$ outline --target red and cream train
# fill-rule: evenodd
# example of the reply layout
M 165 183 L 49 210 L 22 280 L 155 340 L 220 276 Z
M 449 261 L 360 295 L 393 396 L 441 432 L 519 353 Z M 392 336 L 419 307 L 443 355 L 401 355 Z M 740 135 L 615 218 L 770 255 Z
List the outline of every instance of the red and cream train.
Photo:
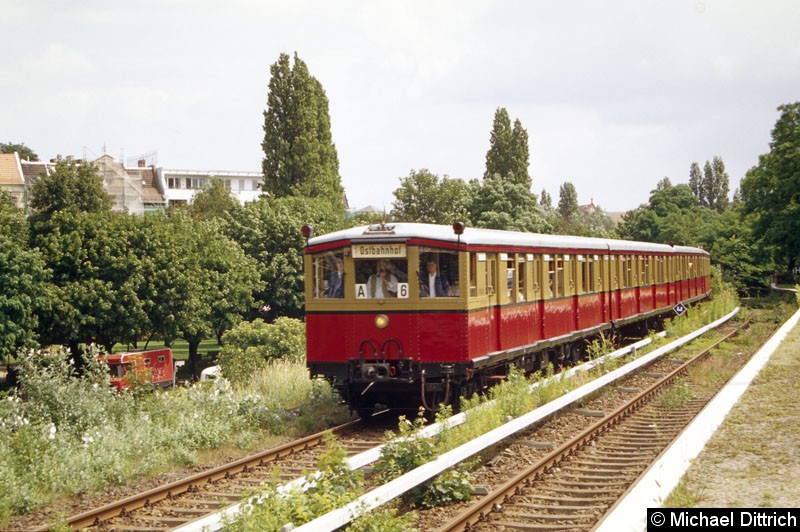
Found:
M 305 249 L 307 357 L 310 374 L 326 376 L 354 410 L 365 416 L 378 404 L 391 408 L 416 410 L 420 404 L 430 407 L 468 395 L 506 374 L 511 364 L 528 371 L 582 357 L 588 339 L 603 332 L 613 333 L 625 327 L 646 325 L 650 321 L 672 311 L 677 303 L 687 304 L 708 296 L 711 288 L 710 255 L 701 249 L 652 243 L 466 228 L 460 222 L 450 226 L 408 223 L 394 223 L 345 230 L 309 239 Z

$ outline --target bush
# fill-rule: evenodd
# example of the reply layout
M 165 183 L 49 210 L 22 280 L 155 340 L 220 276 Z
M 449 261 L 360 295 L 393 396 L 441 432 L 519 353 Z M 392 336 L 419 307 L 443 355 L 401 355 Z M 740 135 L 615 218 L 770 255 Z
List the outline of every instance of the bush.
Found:
M 305 324 L 299 320 L 292 318 L 280 317 L 271 325 L 258 318 L 252 322 L 243 322 L 227 332 L 222 338 L 223 346 L 217 359 L 222 368 L 223 375 L 237 385 L 247 383 L 258 370 L 264 367 L 269 360 L 287 360 L 293 362 L 305 362 Z
M 95 350 L 90 350 L 83 373 L 79 374 L 70 362 L 65 348 L 20 356 L 20 388 L 5 396 L 0 393 L 0 487 L 0 530 L 11 516 L 24 513 L 58 498 L 105 489 L 144 476 L 194 464 L 200 452 L 228 445 L 248 448 L 262 443 L 266 435 L 292 433 L 294 418 L 312 404 L 325 406 L 325 416 L 334 416 L 335 405 L 327 398 L 334 396 L 327 383 L 311 381 L 303 364 L 278 361 L 268 364 L 253 382 L 260 386 L 234 388 L 223 379 L 166 392 L 158 391 L 138 395 L 131 392 L 116 393 L 108 384 L 107 367 L 95 360 Z M 346 417 L 346 409 L 339 407 L 340 415 Z

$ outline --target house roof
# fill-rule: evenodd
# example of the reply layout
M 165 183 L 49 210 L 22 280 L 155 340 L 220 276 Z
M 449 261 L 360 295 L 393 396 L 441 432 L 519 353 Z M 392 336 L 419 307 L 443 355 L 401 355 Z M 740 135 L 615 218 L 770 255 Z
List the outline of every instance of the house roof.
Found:
M 55 165 L 51 163 L 29 161 L 21 160 L 21 166 L 25 182 L 29 184 L 33 183 L 38 180 L 41 174 L 47 174 L 49 173 L 48 169 L 51 169 Z
M 20 185 L 24 184 L 24 180 L 20 163 L 17 153 L 4 154 L 0 154 L 0 184 Z
M 133 178 L 138 179 L 141 183 L 142 197 L 142 201 L 147 204 L 164 204 L 166 201 L 164 197 L 159 191 L 155 184 L 156 178 L 154 167 L 145 167 L 127 168 L 126 166 L 125 171 Z

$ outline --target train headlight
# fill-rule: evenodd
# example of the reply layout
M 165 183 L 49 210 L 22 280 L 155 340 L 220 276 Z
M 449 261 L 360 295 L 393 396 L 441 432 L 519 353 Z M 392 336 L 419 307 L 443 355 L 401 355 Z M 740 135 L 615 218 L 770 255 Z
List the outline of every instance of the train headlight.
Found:
M 384 314 L 380 314 L 375 317 L 374 323 L 377 329 L 385 329 L 389 324 L 389 317 Z

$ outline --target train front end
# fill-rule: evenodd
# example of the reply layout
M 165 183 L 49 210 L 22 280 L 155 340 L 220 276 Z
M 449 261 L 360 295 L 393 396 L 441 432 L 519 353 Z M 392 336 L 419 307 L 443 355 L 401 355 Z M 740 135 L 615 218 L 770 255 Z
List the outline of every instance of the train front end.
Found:
M 462 297 L 460 272 L 464 270 L 457 237 L 454 233 L 427 234 L 440 229 L 411 224 L 397 224 L 355 228 L 310 239 L 305 250 L 307 361 L 312 377 L 320 375 L 328 379 L 352 408 L 363 415 L 369 415 L 377 405 L 398 410 L 416 410 L 420 404 L 431 406 L 454 400 L 469 370 L 467 340 L 468 315 L 465 310 L 466 295 Z

